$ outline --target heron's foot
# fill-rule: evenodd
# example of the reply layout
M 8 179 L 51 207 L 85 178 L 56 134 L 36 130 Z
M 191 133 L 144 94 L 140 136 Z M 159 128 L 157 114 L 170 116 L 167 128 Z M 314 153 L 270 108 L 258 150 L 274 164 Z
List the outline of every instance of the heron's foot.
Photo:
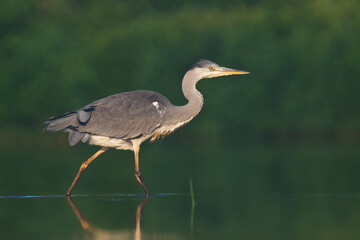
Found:
M 135 171 L 135 176 L 138 182 L 140 183 L 144 190 L 147 196 L 151 195 L 150 194 L 149 190 L 148 190 L 144 181 L 142 177 L 142 176 L 141 172 L 137 171 Z

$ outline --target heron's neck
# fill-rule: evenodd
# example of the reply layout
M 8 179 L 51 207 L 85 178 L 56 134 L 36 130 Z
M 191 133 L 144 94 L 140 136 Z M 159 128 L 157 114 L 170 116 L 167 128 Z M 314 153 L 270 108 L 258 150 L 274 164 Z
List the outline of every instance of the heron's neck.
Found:
M 182 90 L 185 97 L 188 101 L 189 102 L 185 105 L 180 107 L 182 112 L 183 116 L 188 119 L 191 119 L 197 115 L 200 111 L 203 105 L 203 97 L 201 93 L 196 89 L 196 84 L 200 79 L 196 73 L 192 71 L 188 71 L 185 75 L 183 79 L 182 86 Z

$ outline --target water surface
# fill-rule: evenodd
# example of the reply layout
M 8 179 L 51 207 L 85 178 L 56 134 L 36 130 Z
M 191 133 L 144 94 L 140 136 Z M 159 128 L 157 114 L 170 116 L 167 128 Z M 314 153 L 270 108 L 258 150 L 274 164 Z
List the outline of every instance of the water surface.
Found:
M 164 147 L 155 144 L 148 148 L 143 148 L 141 167 L 145 180 L 153 194 L 147 200 L 133 176 L 133 161 L 131 152 L 119 151 L 111 151 L 92 164 L 77 185 L 71 199 L 64 196 L 82 160 L 88 156 L 94 148 L 89 147 L 54 149 L 33 148 L 20 151 L 9 149 L 3 151 L 1 164 L 0 229 L 2 239 L 265 239 L 360 239 L 360 214 L 359 167 L 359 151 L 356 146 L 252 146 L 240 148 L 203 146 L 198 147 L 171 145 Z M 189 174 L 193 180 L 196 205 L 192 207 L 189 185 Z M 187 148 L 189 152 L 181 151 Z

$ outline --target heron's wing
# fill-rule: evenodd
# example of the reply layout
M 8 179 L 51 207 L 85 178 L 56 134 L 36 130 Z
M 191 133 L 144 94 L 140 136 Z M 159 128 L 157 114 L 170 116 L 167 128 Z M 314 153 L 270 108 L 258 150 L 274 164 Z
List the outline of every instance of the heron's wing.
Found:
M 162 117 L 169 103 L 169 102 L 165 97 L 158 93 L 150 91 L 134 91 L 113 95 L 97 101 L 89 105 L 78 111 L 77 115 L 77 119 L 80 124 L 77 129 L 80 132 L 86 132 L 92 134 L 118 138 L 129 139 L 151 135 L 154 131 L 163 124 Z

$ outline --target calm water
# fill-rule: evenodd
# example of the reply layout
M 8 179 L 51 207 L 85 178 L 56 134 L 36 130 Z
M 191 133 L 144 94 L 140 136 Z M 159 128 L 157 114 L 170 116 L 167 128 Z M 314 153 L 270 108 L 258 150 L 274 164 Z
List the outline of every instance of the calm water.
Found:
M 141 239 L 311 239 L 357 239 L 360 235 L 360 215 L 359 210 L 360 194 L 352 193 L 334 194 L 330 193 L 300 194 L 269 193 L 262 196 L 249 196 L 237 197 L 230 195 L 201 195 L 197 197 L 197 204 L 192 212 L 189 196 L 180 194 L 164 194 L 151 196 L 146 202 L 140 195 L 75 196 L 70 199 L 57 196 L 25 196 L 17 198 L 10 197 L 1 199 L 1 234 L 3 239 Z
M 76 187 L 71 200 L 63 195 L 75 174 L 82 160 L 97 149 L 83 145 L 78 148 L 35 148 L 19 151 L 11 148 L 3 151 L 1 164 L 0 229 L 2 239 L 328 239 L 360 239 L 360 202 L 359 151 L 357 146 L 254 146 L 239 148 L 203 146 L 197 147 L 172 145 L 171 140 L 168 145 L 155 144 L 150 147 L 144 147 L 142 154 L 142 171 L 149 188 L 155 193 L 146 200 L 133 176 L 132 156 L 131 152 L 119 151 L 111 151 L 89 168 Z M 192 207 L 189 189 L 189 174 L 193 180 L 196 204 Z M 189 149 L 188 153 L 178 149 Z

